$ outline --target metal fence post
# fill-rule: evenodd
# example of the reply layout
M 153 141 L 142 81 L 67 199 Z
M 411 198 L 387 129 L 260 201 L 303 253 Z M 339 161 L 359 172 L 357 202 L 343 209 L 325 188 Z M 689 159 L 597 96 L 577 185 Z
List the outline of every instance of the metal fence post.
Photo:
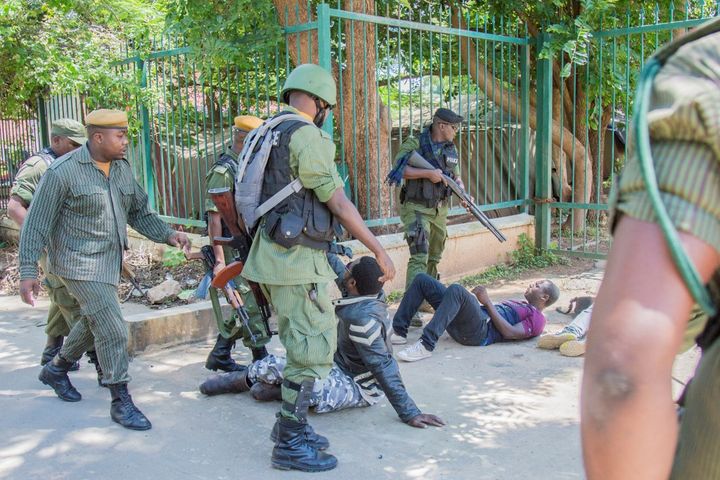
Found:
M 521 49 L 521 81 L 520 85 L 521 93 L 521 118 L 520 141 L 521 145 L 520 154 L 521 170 L 520 183 L 520 197 L 526 201 L 523 207 L 523 211 L 527 213 L 532 200 L 530 197 L 530 177 L 529 173 L 530 169 L 529 142 L 529 116 L 530 112 L 529 95 L 530 59 L 529 45 L 524 45 Z
M 149 199 L 149 205 L 156 211 L 156 205 L 155 180 L 154 167 L 152 159 L 152 151 L 149 112 L 142 97 L 138 99 L 140 104 L 140 114 L 142 126 L 141 137 L 144 160 L 143 177 L 144 187 Z M 144 59 L 138 58 L 137 63 L 137 68 L 141 73 L 139 86 L 143 92 L 147 87 L 147 65 Z
M 318 42 L 318 51 L 319 65 L 332 74 L 332 63 L 331 52 L 332 48 L 331 41 L 330 8 L 329 4 L 323 3 L 317 6 Z M 321 128 L 333 138 L 334 133 L 334 116 L 331 111 Z M 343 162 L 338 163 L 338 170 L 341 177 L 344 181 L 348 176 L 348 166 Z M 351 194 L 349 183 L 345 182 L 344 188 L 346 195 L 350 196 Z M 337 74 L 341 74 L 340 69 Z
M 42 146 L 50 146 L 50 137 L 48 117 L 45 99 L 41 96 L 37 98 L 38 104 L 37 108 L 38 118 L 38 123 L 40 138 L 40 142 Z
M 549 34 L 543 33 L 537 39 L 537 106 L 536 113 L 537 117 L 536 140 L 536 174 L 535 197 L 541 200 L 535 205 L 535 239 L 536 247 L 541 250 L 548 250 L 550 242 L 550 224 L 551 220 L 549 200 L 551 195 L 552 136 L 552 58 L 540 58 L 539 54 L 545 44 L 549 42 Z

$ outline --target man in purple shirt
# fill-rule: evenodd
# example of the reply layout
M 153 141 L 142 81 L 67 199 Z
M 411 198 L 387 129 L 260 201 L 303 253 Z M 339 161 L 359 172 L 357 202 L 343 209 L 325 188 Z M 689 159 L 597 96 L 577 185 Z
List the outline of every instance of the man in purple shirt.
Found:
M 471 293 L 459 284 L 453 284 L 446 288 L 440 282 L 425 274 L 420 274 L 414 280 L 410 287 L 406 292 L 393 320 L 393 331 L 391 335 L 391 342 L 396 345 L 407 344 L 406 336 L 411 319 L 424 299 L 436 310 L 433 318 L 424 329 L 419 341 L 397 353 L 399 359 L 410 362 L 430 357 L 439 338 L 445 330 L 454 340 L 463 345 L 474 346 L 484 346 L 503 341 L 527 339 L 541 334 L 546 322 L 542 310 L 553 304 L 559 296 L 559 288 L 549 280 L 542 280 L 529 285 L 524 295 L 525 301 L 506 301 L 495 304 L 491 302 L 485 287 L 479 285 Z

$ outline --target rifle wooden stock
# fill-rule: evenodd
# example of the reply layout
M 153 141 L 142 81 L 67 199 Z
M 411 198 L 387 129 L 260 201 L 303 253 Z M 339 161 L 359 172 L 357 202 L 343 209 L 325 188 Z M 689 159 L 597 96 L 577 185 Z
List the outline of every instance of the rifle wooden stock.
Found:
M 467 205 L 467 210 L 501 242 L 508 240 L 492 223 L 488 217 L 475 205 L 471 198 L 452 178 L 447 175 L 443 174 L 445 182 L 456 196 Z M 410 166 L 417 168 L 435 170 L 436 168 L 416 151 L 412 151 L 407 163 Z
M 221 270 L 212 280 L 211 285 L 215 288 L 224 289 L 228 282 L 241 274 L 245 264 L 242 261 L 236 260 Z M 247 281 L 249 287 L 250 287 L 264 321 L 269 333 L 270 331 L 269 324 L 269 320 L 271 316 L 270 305 L 261 288 L 256 282 L 251 281 Z

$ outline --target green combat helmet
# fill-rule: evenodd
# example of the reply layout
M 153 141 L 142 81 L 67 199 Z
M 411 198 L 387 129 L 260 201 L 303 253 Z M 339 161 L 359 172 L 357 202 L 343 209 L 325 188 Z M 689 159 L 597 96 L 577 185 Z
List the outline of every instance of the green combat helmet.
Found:
M 289 75 L 286 80 L 281 93 L 282 102 L 288 103 L 289 99 L 288 95 L 290 91 L 297 90 L 302 91 L 315 96 L 334 107 L 337 103 L 336 94 L 336 84 L 331 74 L 323 68 L 315 64 L 303 64 L 296 67 Z

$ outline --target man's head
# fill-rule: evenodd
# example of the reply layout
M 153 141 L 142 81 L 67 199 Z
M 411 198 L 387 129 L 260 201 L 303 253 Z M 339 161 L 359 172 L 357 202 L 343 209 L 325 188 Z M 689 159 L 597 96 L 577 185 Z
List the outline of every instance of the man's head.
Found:
M 126 154 L 129 142 L 128 137 L 128 118 L 126 113 L 119 110 L 99 109 L 92 112 L 86 116 L 86 125 L 89 144 L 94 159 L 98 161 L 106 161 L 119 160 L 124 158 Z
M 529 285 L 524 295 L 527 302 L 541 310 L 553 304 L 558 298 L 560 293 L 558 287 L 551 281 L 546 279 L 535 282 Z
M 446 108 L 438 108 L 433 117 L 432 129 L 434 140 L 438 142 L 449 142 L 453 140 L 457 132 L 460 128 L 464 118 L 451 110 Z
M 343 283 L 345 287 L 350 295 L 376 295 L 381 291 L 383 284 L 378 280 L 383 274 L 375 258 L 371 257 L 362 257 L 347 264 Z
M 259 118 L 251 115 L 242 115 L 234 117 L 234 122 L 232 130 L 233 134 L 233 140 L 232 148 L 236 153 L 240 153 L 243 147 L 244 142 L 249 132 L 262 125 L 263 121 Z
M 288 76 L 281 92 L 281 97 L 283 101 L 312 117 L 316 126 L 321 127 L 328 115 L 337 103 L 335 82 L 331 74 L 320 66 L 313 64 L 303 64 L 295 68 Z
M 82 146 L 87 140 L 85 133 L 85 129 L 81 123 L 68 118 L 62 118 L 53 122 L 51 126 L 51 147 L 57 156 L 62 156 Z

